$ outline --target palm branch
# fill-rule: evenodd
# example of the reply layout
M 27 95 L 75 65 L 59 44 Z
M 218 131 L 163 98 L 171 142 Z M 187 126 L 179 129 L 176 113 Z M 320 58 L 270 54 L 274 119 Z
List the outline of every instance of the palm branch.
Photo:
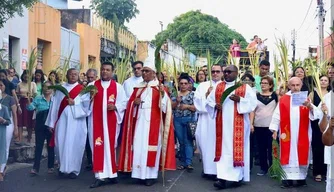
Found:
M 53 86 L 48 86 L 49 89 L 53 89 L 54 90 L 59 91 L 65 95 L 65 97 L 70 98 L 69 93 L 66 88 L 65 88 L 61 85 L 51 85 Z
M 209 50 L 207 50 L 207 67 L 209 79 L 208 79 L 210 82 L 210 87 L 212 87 L 212 75 L 211 70 L 212 66 L 211 63 L 212 65 L 211 60 L 211 55 Z
M 161 73 L 162 69 L 162 64 L 161 57 L 160 53 L 161 47 L 163 44 L 163 42 L 159 42 L 161 43 L 158 43 L 156 48 L 155 51 L 155 63 L 156 73 L 159 74 Z
M 178 85 L 177 70 L 176 63 L 174 57 L 173 58 L 173 75 L 175 86 L 175 90 L 174 88 L 175 92 L 174 94 L 177 98 L 178 94 Z
M 93 92 L 93 94 L 96 94 L 98 91 L 96 86 L 94 85 L 89 85 L 85 87 L 80 91 L 80 95 L 82 95 Z
M 280 160 L 280 148 L 278 143 L 277 140 L 273 139 L 272 144 L 272 153 L 273 159 L 271 167 L 268 170 L 269 173 L 272 178 L 274 178 L 279 181 L 284 180 L 286 180 L 287 176 L 281 165 Z
M 236 84 L 231 87 L 227 88 L 223 93 L 221 97 L 221 104 L 225 103 L 224 102 L 231 93 L 241 86 L 242 86 L 242 83 L 241 82 L 237 82 Z
M 66 81 L 66 74 L 68 70 L 70 67 L 71 59 L 73 51 L 73 48 L 72 48 L 68 57 L 65 58 L 64 63 L 62 67 L 62 77 L 61 81 L 64 82 Z
M 37 57 L 36 47 L 31 50 L 28 62 L 27 72 L 28 72 L 27 76 L 28 76 L 27 82 L 28 86 L 28 90 L 30 93 L 31 89 L 31 83 L 33 78 L 34 72 L 33 74 L 36 65 Z
M 280 59 L 283 66 L 284 75 L 283 76 L 284 80 L 283 83 L 284 91 L 286 88 L 286 83 L 288 82 L 289 78 L 289 74 L 288 57 L 288 46 L 285 38 L 284 37 L 282 38 L 276 39 L 276 45 L 279 51 Z
M 115 73 L 117 76 L 118 83 L 123 84 L 123 82 L 127 79 L 131 72 L 130 59 L 130 54 L 126 54 L 128 55 L 124 55 L 122 59 L 120 61 L 118 58 L 112 59 L 112 63 L 115 64 Z

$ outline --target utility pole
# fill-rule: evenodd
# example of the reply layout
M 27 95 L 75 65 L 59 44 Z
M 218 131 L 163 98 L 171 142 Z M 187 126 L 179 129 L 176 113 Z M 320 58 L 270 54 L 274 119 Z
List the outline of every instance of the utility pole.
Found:
M 163 30 L 163 23 L 164 22 L 160 21 L 159 22 L 161 26 L 161 33 Z
M 324 20 L 325 12 L 324 7 L 323 0 L 317 0 L 318 8 L 318 20 L 319 24 L 318 28 L 319 32 L 319 60 L 318 58 L 319 63 L 322 63 L 324 60 L 324 41 L 323 43 L 324 37 Z
M 291 43 L 293 51 L 292 63 L 293 62 L 295 62 L 295 58 L 296 44 L 296 31 L 294 28 L 291 33 L 292 39 L 292 43 Z

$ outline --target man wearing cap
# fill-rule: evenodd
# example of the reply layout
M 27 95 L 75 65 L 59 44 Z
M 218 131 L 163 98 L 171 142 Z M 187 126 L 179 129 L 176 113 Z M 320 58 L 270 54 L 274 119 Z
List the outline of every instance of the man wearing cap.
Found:
M 150 186 L 154 184 L 158 176 L 159 167 L 165 170 L 176 170 L 175 154 L 174 131 L 172 121 L 172 113 L 171 102 L 167 94 L 156 78 L 156 70 L 154 64 L 154 59 L 149 57 L 145 63 L 142 72 L 143 82 L 136 86 L 129 100 L 126 110 L 123 129 L 119 166 L 119 171 L 126 172 L 132 172 L 132 178 L 140 179 L 146 186 Z

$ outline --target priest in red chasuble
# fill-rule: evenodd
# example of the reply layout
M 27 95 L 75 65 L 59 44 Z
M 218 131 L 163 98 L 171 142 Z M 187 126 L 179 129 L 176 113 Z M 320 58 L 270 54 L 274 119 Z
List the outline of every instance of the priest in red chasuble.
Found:
M 79 77 L 79 73 L 76 69 L 72 68 L 67 71 L 66 78 L 67 76 L 67 82 L 61 85 L 69 92 L 69 99 L 62 92 L 57 90 L 52 100 L 49 113 L 45 123 L 53 133 L 53 136 L 50 142 L 50 146 L 55 146 L 55 151 L 60 164 L 59 171 L 59 175 L 68 174 L 71 179 L 74 179 L 80 174 L 82 159 L 84 152 L 87 135 L 87 131 L 86 118 L 89 114 L 89 107 L 90 101 L 89 94 L 80 95 L 80 92 L 84 87 L 78 83 Z
M 128 102 L 124 119 L 123 131 L 119 165 L 119 171 L 126 172 L 132 172 L 131 174 L 132 178 L 140 179 L 145 186 L 151 186 L 156 182 L 159 169 L 168 170 L 176 170 L 175 154 L 174 131 L 173 127 L 171 101 L 163 87 L 159 87 L 159 83 L 156 77 L 156 70 L 154 64 L 154 59 L 148 59 L 144 62 L 144 66 L 142 72 L 143 82 L 136 86 Z
M 114 81 L 112 78 L 114 69 L 114 65 L 109 62 L 104 62 L 101 67 L 101 79 L 91 83 L 88 85 L 94 85 L 97 89 L 97 94 L 92 95 L 91 114 L 88 119 L 88 130 L 90 145 L 92 149 L 93 165 L 96 181 L 89 187 L 94 188 L 107 184 L 113 184 L 117 182 L 116 152 L 117 140 L 120 130 L 120 126 L 122 122 L 127 101 L 125 93 L 122 86 Z
M 279 132 L 280 150 L 280 162 L 284 171 L 285 171 L 287 178 L 282 181 L 282 188 L 293 187 L 293 181 L 297 181 L 296 186 L 306 186 L 306 179 L 310 158 L 309 154 L 310 151 L 312 132 L 310 121 L 313 117 L 313 105 L 306 99 L 302 105 L 294 104 L 292 102 L 293 94 L 297 94 L 301 92 L 302 82 L 298 77 L 294 77 L 289 80 L 288 85 L 290 91 L 280 98 L 279 103 L 274 112 L 269 129 L 273 131 L 273 138 L 277 139 L 277 132 Z
M 219 189 L 226 189 L 226 181 L 232 182 L 234 186 L 239 186 L 242 181 L 250 181 L 250 122 L 249 113 L 255 110 L 257 103 L 257 99 L 255 93 L 249 85 L 244 84 L 230 93 L 230 94 L 222 104 L 221 98 L 223 93 L 229 88 L 235 85 L 238 74 L 238 67 L 231 65 L 223 69 L 224 81 L 218 84 L 208 97 L 206 108 L 211 117 L 216 118 L 216 132 L 215 157 L 211 160 L 216 162 L 217 168 L 217 176 L 218 180 L 214 184 L 215 187 Z

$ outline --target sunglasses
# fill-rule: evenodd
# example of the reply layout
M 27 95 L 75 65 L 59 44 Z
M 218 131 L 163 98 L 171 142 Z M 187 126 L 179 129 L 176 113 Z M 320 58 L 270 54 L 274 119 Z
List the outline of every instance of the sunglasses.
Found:
M 142 71 L 143 73 L 147 73 L 151 72 L 151 70 L 143 69 Z
M 217 70 L 212 70 L 211 72 L 212 74 L 217 73 L 221 73 L 221 71 Z
M 230 73 L 235 72 L 237 71 L 225 70 L 224 69 L 223 73 L 232 74 Z
M 189 83 L 178 83 L 181 85 L 187 85 Z

